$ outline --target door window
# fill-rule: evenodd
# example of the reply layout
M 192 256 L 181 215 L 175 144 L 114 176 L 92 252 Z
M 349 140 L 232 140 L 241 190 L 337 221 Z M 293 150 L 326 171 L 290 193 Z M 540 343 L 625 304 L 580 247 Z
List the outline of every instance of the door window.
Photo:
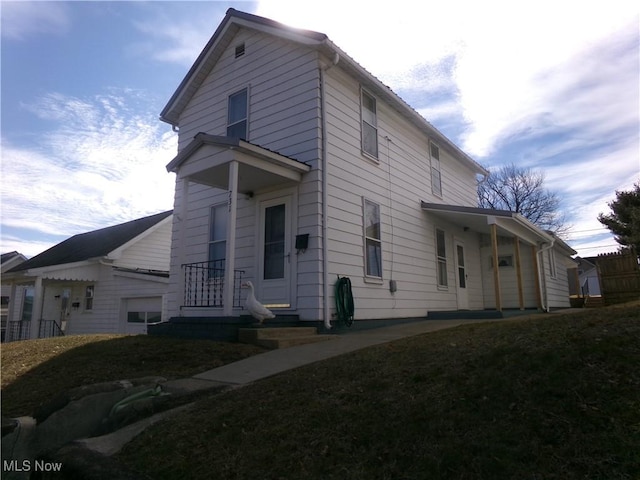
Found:
M 264 264 L 264 279 L 277 279 L 284 278 L 285 270 L 284 260 L 285 258 L 285 203 L 265 208 Z

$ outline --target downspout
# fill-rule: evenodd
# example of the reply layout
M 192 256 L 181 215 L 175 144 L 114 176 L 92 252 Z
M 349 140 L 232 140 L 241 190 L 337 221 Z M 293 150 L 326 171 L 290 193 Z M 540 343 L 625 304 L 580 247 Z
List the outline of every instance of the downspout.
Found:
M 543 301 L 543 311 L 548 312 L 550 309 L 548 305 L 548 297 L 546 276 L 544 267 L 543 263 L 543 268 L 538 271 L 539 279 L 541 276 L 541 297 Z M 555 242 L 555 237 L 553 237 L 550 244 L 545 247 L 541 248 L 537 253 L 539 256 L 539 266 L 543 259 L 542 254 L 553 247 Z
M 327 135 L 325 87 L 325 80 L 324 73 L 334 66 L 338 64 L 341 56 L 336 52 L 331 64 L 324 67 L 319 67 L 320 83 L 321 109 L 321 121 L 322 149 L 321 159 L 322 167 L 322 232 L 323 280 L 323 317 L 324 325 L 327 330 L 331 329 L 330 301 L 329 300 L 330 294 L 328 264 L 328 194 L 327 188 L 328 180 Z

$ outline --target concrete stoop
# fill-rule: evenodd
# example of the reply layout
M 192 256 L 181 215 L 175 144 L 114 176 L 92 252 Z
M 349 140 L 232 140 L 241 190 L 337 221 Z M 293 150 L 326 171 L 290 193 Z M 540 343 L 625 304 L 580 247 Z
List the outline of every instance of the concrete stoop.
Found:
M 240 328 L 238 331 L 238 338 L 239 342 L 255 345 L 270 349 L 280 349 L 300 345 L 330 340 L 336 337 L 332 335 L 319 335 L 316 327 L 278 327 L 258 326 L 251 328 Z

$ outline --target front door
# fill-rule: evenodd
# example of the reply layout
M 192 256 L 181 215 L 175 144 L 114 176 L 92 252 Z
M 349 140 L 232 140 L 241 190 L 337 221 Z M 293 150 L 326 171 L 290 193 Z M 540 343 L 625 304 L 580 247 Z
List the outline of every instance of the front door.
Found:
M 455 240 L 455 250 L 457 290 L 457 297 L 458 309 L 463 310 L 468 310 L 467 278 L 464 246 L 462 242 Z
M 289 308 L 291 304 L 290 288 L 291 272 L 291 196 L 260 202 L 260 243 L 257 297 L 260 302 L 272 308 Z

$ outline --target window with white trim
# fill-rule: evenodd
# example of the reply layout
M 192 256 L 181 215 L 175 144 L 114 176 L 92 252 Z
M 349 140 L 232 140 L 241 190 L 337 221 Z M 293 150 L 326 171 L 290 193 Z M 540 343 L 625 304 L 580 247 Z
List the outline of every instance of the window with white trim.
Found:
M 85 311 L 89 311 L 93 310 L 93 302 L 94 298 L 95 288 L 93 285 L 88 285 L 85 289 Z
M 437 268 L 437 282 L 438 286 L 443 287 L 448 286 L 447 268 L 446 247 L 445 231 L 436 228 L 436 246 Z
M 226 203 L 212 206 L 210 212 L 209 250 L 209 278 L 216 278 L 224 276 L 226 253 L 226 242 L 228 223 L 228 207 Z
M 366 91 L 362 90 L 361 95 L 362 141 L 362 151 L 373 157 L 378 158 L 378 143 L 377 120 L 377 112 L 376 99 Z
M 440 198 L 442 195 L 441 170 L 440 163 L 440 159 L 439 148 L 434 142 L 430 142 L 431 173 L 432 193 Z
M 229 96 L 228 101 L 228 111 L 227 132 L 227 136 L 247 140 L 248 134 L 247 135 L 248 101 L 248 89 L 245 88 Z
M 380 206 L 374 202 L 364 199 L 364 226 L 365 248 L 365 272 L 366 276 L 371 277 L 382 278 L 381 237 L 380 214 Z

